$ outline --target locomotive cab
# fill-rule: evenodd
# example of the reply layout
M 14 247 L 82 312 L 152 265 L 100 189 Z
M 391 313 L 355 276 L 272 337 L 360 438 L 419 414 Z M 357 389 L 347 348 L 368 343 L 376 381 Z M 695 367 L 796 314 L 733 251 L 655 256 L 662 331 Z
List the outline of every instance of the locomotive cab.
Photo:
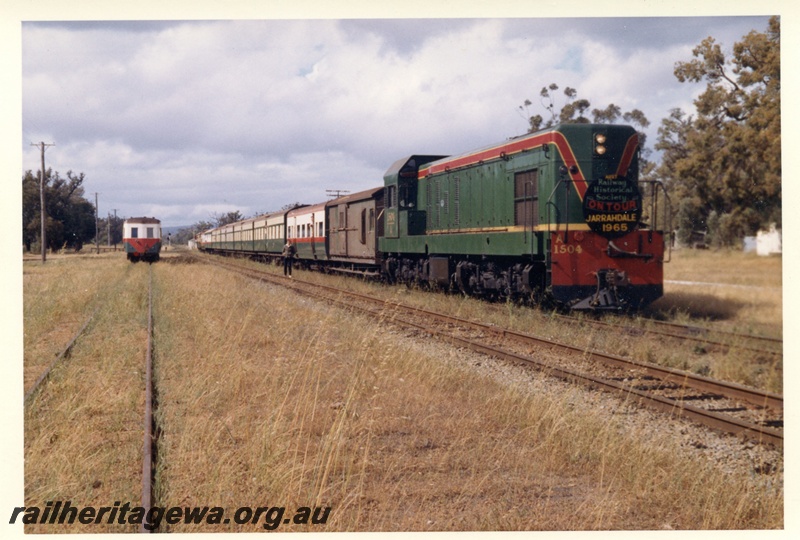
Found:
M 426 226 L 426 211 L 418 206 L 418 172 L 421 166 L 433 161 L 441 159 L 446 156 L 424 155 L 413 155 L 396 161 L 384 174 L 385 191 L 384 196 L 384 238 L 396 239 L 408 236 L 425 234 Z

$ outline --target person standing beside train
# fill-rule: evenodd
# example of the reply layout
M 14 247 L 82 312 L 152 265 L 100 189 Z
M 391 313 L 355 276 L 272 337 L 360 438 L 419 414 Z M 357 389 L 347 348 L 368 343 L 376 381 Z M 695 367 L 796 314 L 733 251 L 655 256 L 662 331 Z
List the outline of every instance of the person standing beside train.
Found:
M 296 249 L 290 238 L 287 241 L 283 248 L 282 257 L 283 255 L 284 275 L 287 276 L 292 277 L 292 265 L 293 259 L 296 253 Z

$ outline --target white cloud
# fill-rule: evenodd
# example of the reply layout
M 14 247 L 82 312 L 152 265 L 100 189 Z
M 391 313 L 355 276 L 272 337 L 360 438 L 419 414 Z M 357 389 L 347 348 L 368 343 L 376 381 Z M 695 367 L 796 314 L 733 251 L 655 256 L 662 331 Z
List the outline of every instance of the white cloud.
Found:
M 38 152 L 27 144 L 41 140 L 58 143 L 48 153 L 48 165 L 59 171 L 86 172 L 86 192 L 102 192 L 101 202 L 128 215 L 158 210 L 180 223 L 194 220 L 202 209 L 238 209 L 245 214 L 279 208 L 287 203 L 324 201 L 324 189 L 365 189 L 381 183 L 384 170 L 398 158 L 413 153 L 461 153 L 524 132 L 527 125 L 517 109 L 527 97 L 534 102 L 530 113 L 537 114 L 539 88 L 552 83 L 575 88 L 597 108 L 613 102 L 626 110 L 639 107 L 651 119 L 653 132 L 671 107 L 689 105 L 697 90 L 677 83 L 672 74 L 674 62 L 683 60 L 703 35 L 720 25 L 730 32 L 729 19 L 715 19 L 679 27 L 694 34 L 665 45 L 672 34 L 656 20 L 583 19 L 443 20 L 344 21 L 328 20 L 219 21 L 180 23 L 25 24 L 23 28 L 23 88 L 24 168 L 38 168 Z

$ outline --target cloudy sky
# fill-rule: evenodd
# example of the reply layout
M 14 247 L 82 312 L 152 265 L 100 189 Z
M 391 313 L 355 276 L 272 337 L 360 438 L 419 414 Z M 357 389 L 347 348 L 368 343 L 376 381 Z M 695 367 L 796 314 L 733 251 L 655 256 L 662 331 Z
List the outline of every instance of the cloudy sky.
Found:
M 56 144 L 46 152 L 46 166 L 64 174 L 84 172 L 87 199 L 98 193 L 100 214 L 158 216 L 166 226 L 188 225 L 236 209 L 246 216 L 277 209 L 291 202 L 323 202 L 327 190 L 357 191 L 381 184 L 384 171 L 396 160 L 411 153 L 454 154 L 491 144 L 525 132 L 528 123 L 519 106 L 530 98 L 529 114 L 546 114 L 537 95 L 549 83 L 573 87 L 596 108 L 614 103 L 624 110 L 641 109 L 650 121 L 650 144 L 654 144 L 659 123 L 675 107 L 693 112 L 692 101 L 705 86 L 678 82 L 673 73 L 674 63 L 691 59 L 692 49 L 710 35 L 727 51 L 749 31 L 765 31 L 771 10 L 757 15 L 733 8 L 728 12 L 699 9 L 658 13 L 656 18 L 636 10 L 637 17 L 566 18 L 579 10 L 555 12 L 561 17 L 543 18 L 529 6 L 519 11 L 500 9 L 475 17 L 472 10 L 430 17 L 425 10 L 390 11 L 391 20 L 356 10 L 300 13 L 277 21 L 222 11 L 195 17 L 157 10 L 147 12 L 148 22 L 138 11 L 128 20 L 80 22 L 81 16 L 21 18 L 21 171 L 40 169 L 39 141 Z
M 765 31 L 770 14 L 782 16 L 784 161 L 784 200 L 784 247 L 800 227 L 791 205 L 797 201 L 798 152 L 792 152 L 798 105 L 797 67 L 800 36 L 796 6 L 777 0 L 616 0 L 612 2 L 567 0 L 345 0 L 232 0 L 212 3 L 200 0 L 81 0 L 0 0 L 0 167 L 5 184 L 0 202 L 2 253 L 20 253 L 20 176 L 41 166 L 35 142 L 56 143 L 46 151 L 47 168 L 85 174 L 86 195 L 98 194 L 100 214 L 157 216 L 168 226 L 188 225 L 234 209 L 246 215 L 276 209 L 291 202 L 322 202 L 328 189 L 356 191 L 381 184 L 384 171 L 397 159 L 412 153 L 457 154 L 525 132 L 526 121 L 517 108 L 527 99 L 532 100 L 531 114 L 544 114 L 537 100 L 539 89 L 551 83 L 574 87 L 597 108 L 613 102 L 624 110 L 641 109 L 651 121 L 651 145 L 661 120 L 676 106 L 690 112 L 702 85 L 679 84 L 673 75 L 674 62 L 690 60 L 692 48 L 711 35 L 728 51 L 750 30 Z M 21 392 L 21 361 L 5 362 L 2 425 L 12 427 L 2 452 L 14 452 L 0 497 L 6 509 L 21 504 Z M 11 358 L 22 359 L 22 260 L 14 257 L 3 259 L 0 300 L 4 313 L 0 342 L 18 344 Z M 787 272 L 783 290 L 787 298 L 797 298 L 798 282 Z M 798 319 L 797 302 L 784 302 L 787 328 Z M 794 366 L 786 365 L 786 380 L 796 380 Z

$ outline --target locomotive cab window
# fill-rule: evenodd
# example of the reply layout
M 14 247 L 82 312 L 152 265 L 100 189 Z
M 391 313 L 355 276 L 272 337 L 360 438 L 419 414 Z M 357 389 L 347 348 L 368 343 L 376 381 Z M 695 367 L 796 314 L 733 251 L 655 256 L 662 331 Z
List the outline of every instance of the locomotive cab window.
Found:
M 386 207 L 391 208 L 397 208 L 397 185 L 390 185 L 386 191 Z

